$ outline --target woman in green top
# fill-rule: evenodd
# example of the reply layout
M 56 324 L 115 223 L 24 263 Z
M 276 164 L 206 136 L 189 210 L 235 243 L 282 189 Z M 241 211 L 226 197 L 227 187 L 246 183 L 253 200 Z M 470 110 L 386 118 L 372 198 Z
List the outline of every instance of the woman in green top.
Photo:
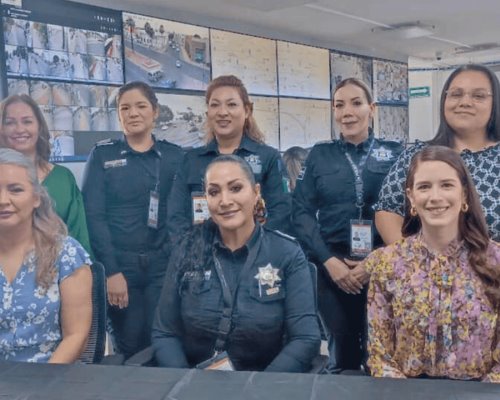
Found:
M 1 123 L 0 136 L 0 145 L 16 150 L 33 160 L 37 168 L 38 179 L 46 188 L 53 201 L 55 211 L 68 227 L 69 235 L 76 239 L 90 253 L 91 251 L 82 197 L 73 175 L 70 170 L 62 166 L 49 163 L 50 149 L 50 134 L 45 120 L 41 111 L 35 101 L 27 95 L 11 95 L 0 103 L 0 119 Z

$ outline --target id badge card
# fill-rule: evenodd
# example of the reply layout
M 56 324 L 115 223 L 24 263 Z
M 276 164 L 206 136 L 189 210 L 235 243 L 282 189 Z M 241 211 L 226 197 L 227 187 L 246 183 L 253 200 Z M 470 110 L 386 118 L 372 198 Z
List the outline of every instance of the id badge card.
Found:
M 153 190 L 154 191 L 150 191 L 150 197 L 148 213 L 148 219 L 147 223 L 148 227 L 156 229 L 158 228 L 158 221 L 159 199 L 159 194 L 157 191 Z
M 210 217 L 208 208 L 208 204 L 204 192 L 192 192 L 191 196 L 192 198 L 192 214 L 193 224 L 197 224 L 202 223 Z
M 231 371 L 235 371 L 234 367 L 226 351 L 221 352 L 215 355 L 209 359 L 202 362 L 195 366 L 198 369 L 210 370 Z
M 350 253 L 352 257 L 361 258 L 365 258 L 373 249 L 373 222 L 370 220 L 356 220 L 350 220 Z

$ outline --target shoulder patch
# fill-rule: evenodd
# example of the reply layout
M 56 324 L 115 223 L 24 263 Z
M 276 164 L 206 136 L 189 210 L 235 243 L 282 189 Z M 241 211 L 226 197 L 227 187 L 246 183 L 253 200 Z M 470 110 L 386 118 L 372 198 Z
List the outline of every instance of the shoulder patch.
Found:
M 110 138 L 108 138 L 97 142 L 97 143 L 94 145 L 98 147 L 100 146 L 111 145 L 115 143 L 116 143 L 116 141 Z

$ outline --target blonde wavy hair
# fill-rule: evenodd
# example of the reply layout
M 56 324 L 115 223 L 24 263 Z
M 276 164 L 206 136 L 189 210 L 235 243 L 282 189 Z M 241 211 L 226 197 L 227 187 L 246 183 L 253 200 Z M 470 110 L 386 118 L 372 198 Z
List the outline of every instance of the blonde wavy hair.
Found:
M 265 136 L 258 126 L 253 115 L 253 104 L 250 100 L 248 93 L 242 81 L 237 77 L 233 75 L 222 75 L 212 80 L 207 87 L 205 97 L 207 107 L 214 90 L 223 87 L 232 87 L 237 90 L 243 103 L 245 108 L 249 110 L 249 115 L 245 122 L 243 129 L 243 134 L 246 135 L 253 140 L 259 143 L 265 143 Z M 208 143 L 213 140 L 215 136 L 207 121 L 205 121 L 205 142 Z
M 31 160 L 20 153 L 14 150 L 6 148 L 0 148 L 0 165 L 13 165 L 25 169 L 33 189 L 34 195 L 39 197 L 40 205 L 34 209 L 32 217 L 32 234 L 35 245 L 36 269 L 36 283 L 45 289 L 48 289 L 52 282 L 56 274 L 55 265 L 61 249 L 63 239 L 67 234 L 67 229 L 64 223 L 54 212 L 52 202 L 45 188 L 39 183 L 35 166 Z

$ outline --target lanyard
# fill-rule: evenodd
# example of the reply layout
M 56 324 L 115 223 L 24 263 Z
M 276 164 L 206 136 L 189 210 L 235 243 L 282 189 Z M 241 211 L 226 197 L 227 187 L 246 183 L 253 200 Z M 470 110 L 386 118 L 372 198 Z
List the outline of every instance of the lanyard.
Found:
M 215 349 L 216 353 L 223 351 L 232 325 L 232 315 L 238 289 L 240 285 L 240 282 L 245 273 L 252 267 L 258 254 L 262 240 L 262 230 L 260 230 L 257 242 L 253 245 L 248 254 L 247 258 L 239 276 L 235 291 L 232 293 L 225 277 L 222 266 L 216 255 L 216 248 L 213 249 L 213 256 L 216 272 L 221 285 L 224 304 L 222 315 L 219 324 L 217 337 L 215 345 Z M 259 226 L 257 229 L 261 229 Z
M 364 204 L 364 186 L 362 178 L 362 173 L 364 169 L 367 160 L 373 148 L 375 140 L 376 139 L 372 138 L 369 148 L 366 154 L 362 156 L 358 165 L 355 164 L 350 154 L 345 150 L 345 155 L 349 163 L 354 174 L 355 180 L 355 185 L 356 201 L 355 205 L 359 211 L 359 219 L 362 220 L 362 211 Z

